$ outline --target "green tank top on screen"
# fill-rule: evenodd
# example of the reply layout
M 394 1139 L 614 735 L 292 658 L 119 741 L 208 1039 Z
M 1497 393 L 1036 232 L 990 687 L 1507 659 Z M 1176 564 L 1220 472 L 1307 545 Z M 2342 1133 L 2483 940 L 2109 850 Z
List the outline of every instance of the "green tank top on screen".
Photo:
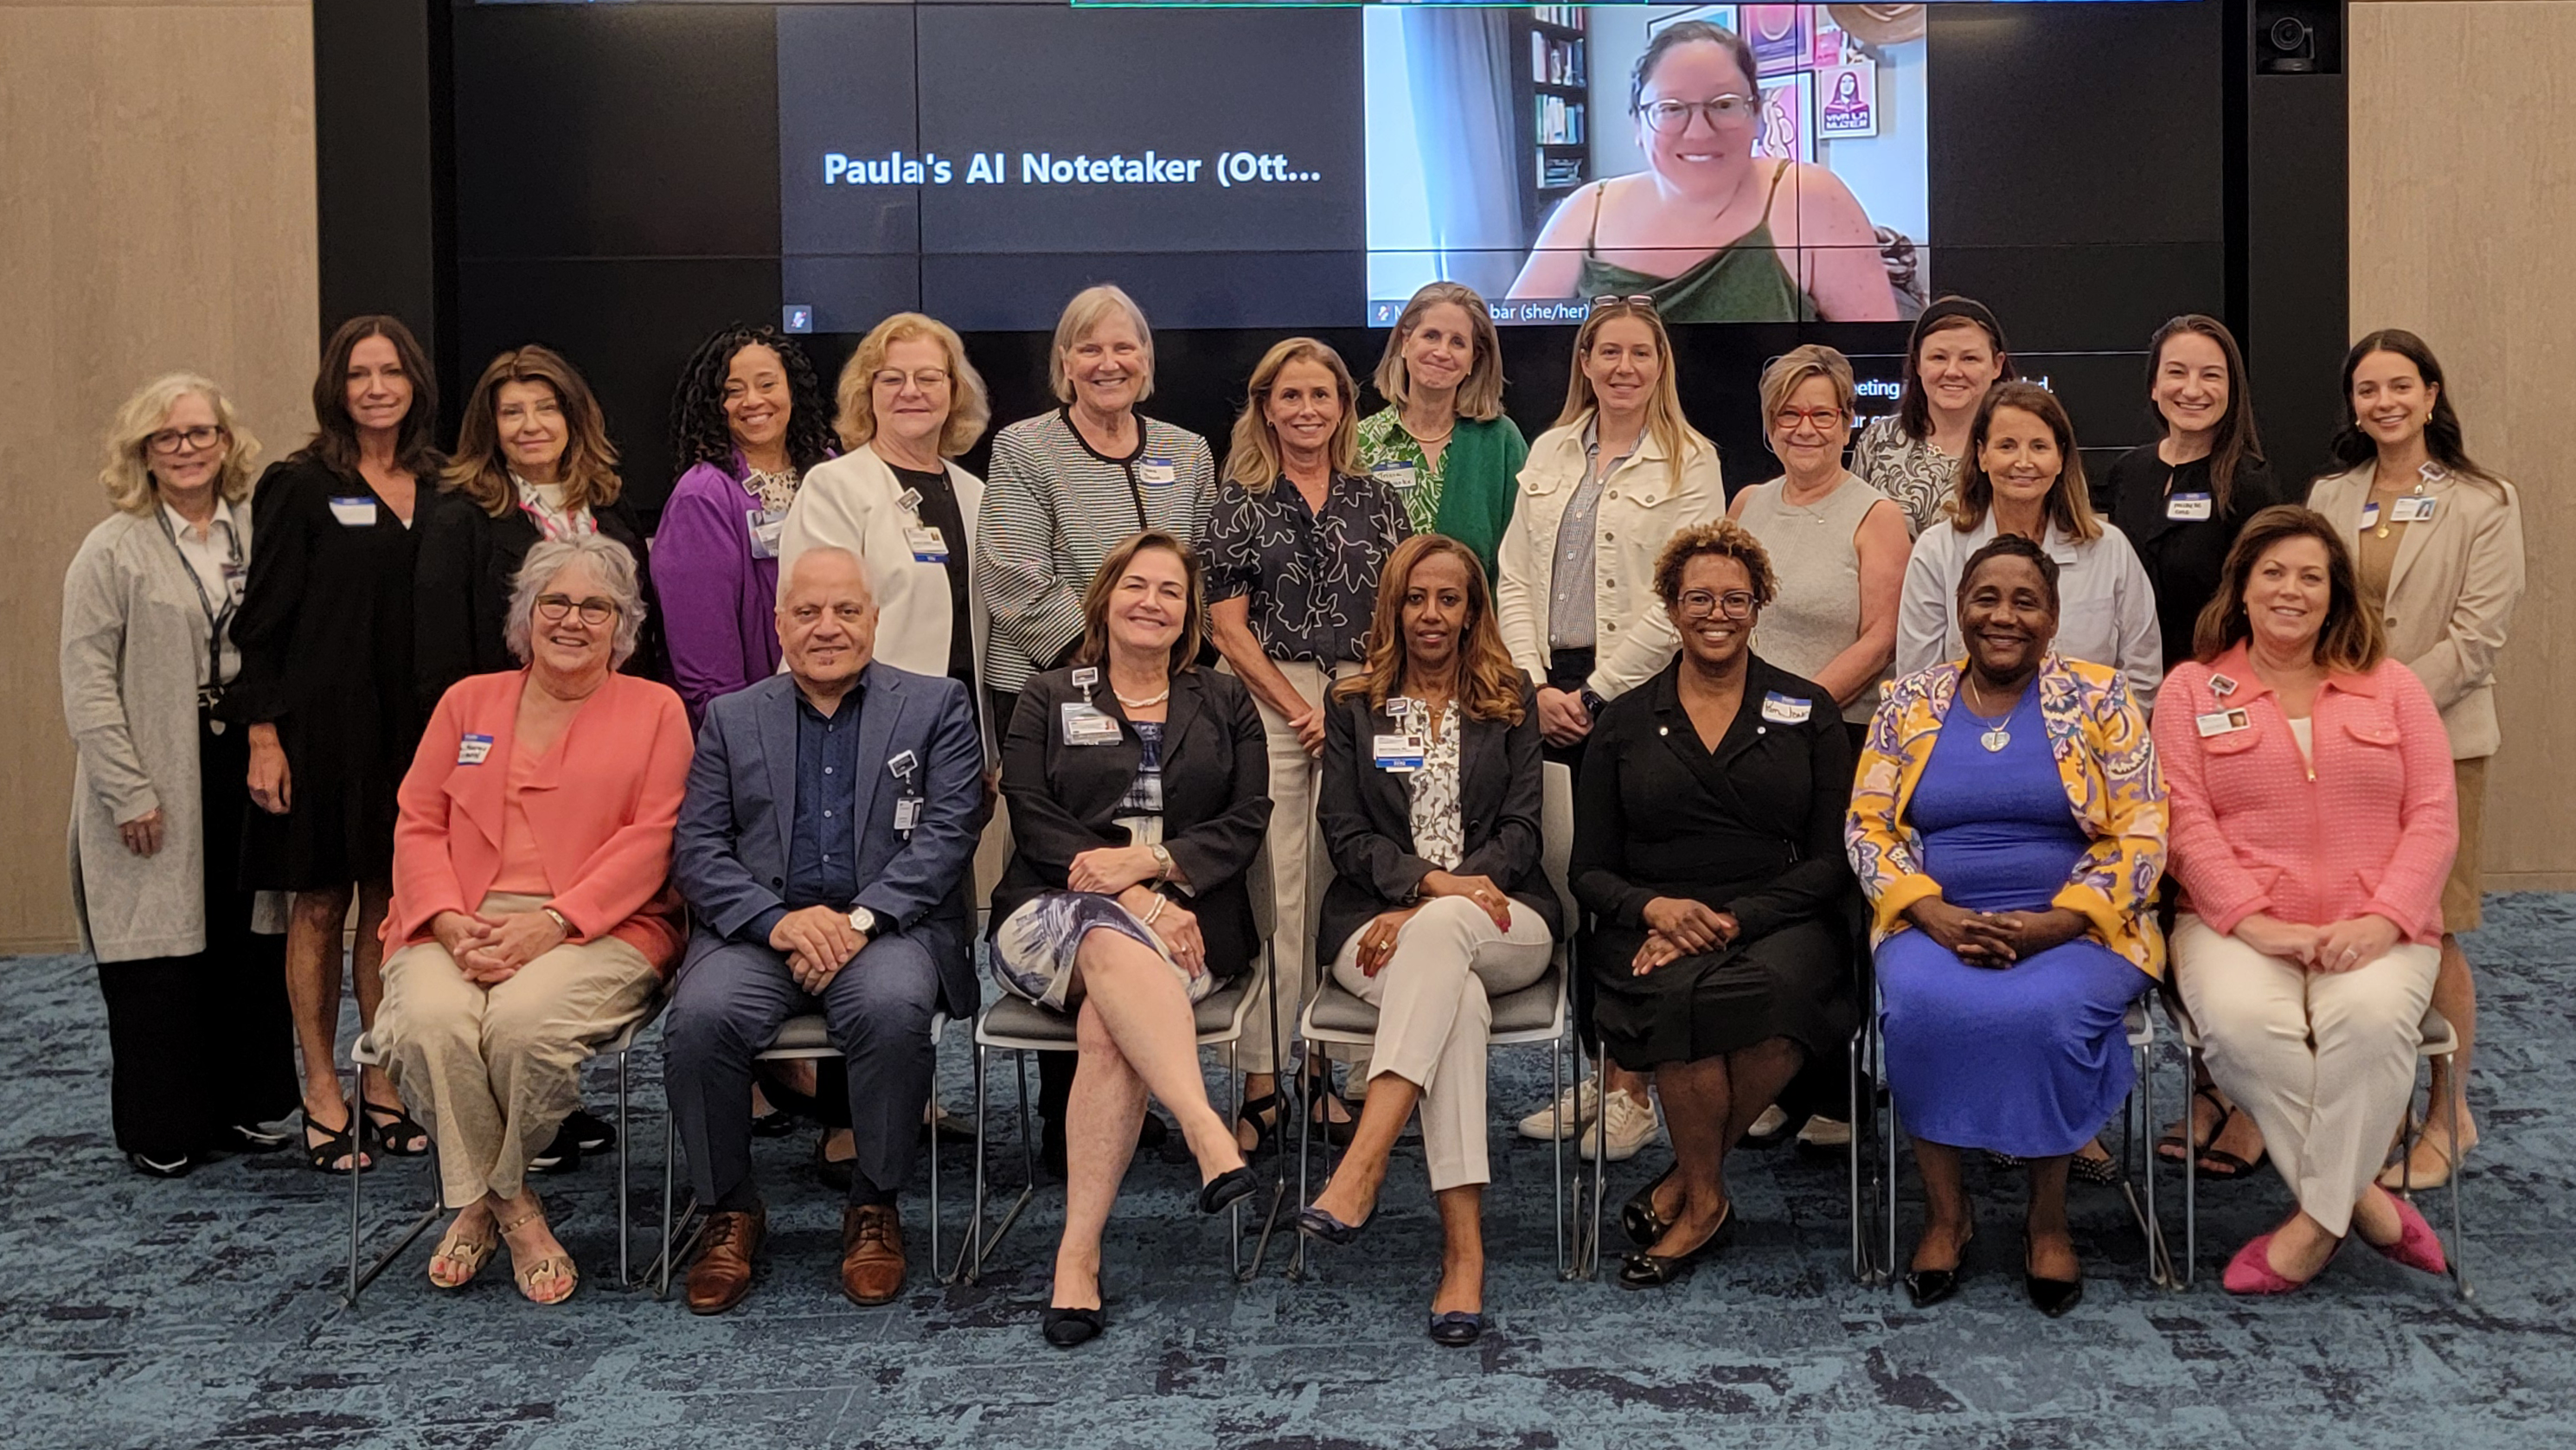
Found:
M 1767 221 L 1781 181 L 1791 168 L 1785 162 L 1775 170 L 1761 219 L 1745 234 L 1681 274 L 1668 278 L 1657 277 L 1602 260 L 1597 254 L 1597 230 L 1603 182 L 1597 182 L 1594 215 L 1577 279 L 1581 298 L 1640 295 L 1653 297 L 1658 314 L 1667 322 L 1774 322 L 1812 320 L 1819 315 L 1812 301 L 1781 262 Z

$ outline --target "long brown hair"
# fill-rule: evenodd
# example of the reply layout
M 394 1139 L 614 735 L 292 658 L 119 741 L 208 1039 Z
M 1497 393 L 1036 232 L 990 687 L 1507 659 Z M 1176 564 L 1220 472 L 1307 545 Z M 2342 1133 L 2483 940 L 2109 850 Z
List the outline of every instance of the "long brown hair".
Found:
M 1658 380 L 1647 402 L 1647 431 L 1665 453 L 1670 483 L 1679 488 L 1686 463 L 1694 449 L 1704 448 L 1714 457 L 1717 446 L 1688 423 L 1678 397 L 1675 356 L 1665 324 L 1652 304 L 1621 299 L 1595 302 L 1577 334 L 1565 403 L 1553 426 L 1566 427 L 1584 423 L 1598 413 L 1598 401 L 1583 364 L 1601 329 L 1610 321 L 1631 317 L 1645 323 L 1653 337 L 1660 361 Z
M 595 508 L 616 502 L 623 485 L 615 470 L 618 454 L 606 435 L 603 413 L 583 378 L 567 360 L 543 345 L 532 344 L 498 354 L 482 373 L 469 396 L 460 425 L 455 454 L 442 476 L 441 489 L 463 493 L 495 518 L 505 517 L 517 502 L 510 466 L 498 436 L 498 395 L 503 386 L 512 382 L 543 384 L 555 393 L 568 435 L 558 472 L 566 509 Z
M 1932 427 L 1929 404 L 1921 378 L 1919 360 L 1923 346 L 1934 334 L 1973 325 L 1984 333 L 1995 354 L 2000 368 L 1998 382 L 2017 379 L 2018 375 L 1999 323 L 1990 310 L 1976 300 L 1953 294 L 1938 299 L 1923 311 L 1911 330 L 1900 369 L 1901 385 L 1897 421 L 1906 437 L 1919 442 L 1930 436 Z
M 2250 382 L 2239 345 L 2221 321 L 2203 314 L 2184 314 L 2171 319 L 2155 332 L 2150 344 L 2149 377 L 2151 395 L 2156 385 L 2166 344 L 2175 337 L 2191 332 L 2211 339 L 2221 351 L 2228 378 L 2228 402 L 2214 430 L 2209 470 L 2214 515 L 2223 518 L 2230 512 L 2234 479 L 2241 465 L 2264 459 L 2250 398 Z M 2159 410 L 2158 427 L 2169 434 L 2170 430 Z
M 1198 552 L 1178 536 L 1163 530 L 1149 529 L 1133 533 L 1111 550 L 1084 589 L 1081 604 L 1085 635 L 1074 657 L 1076 664 L 1102 665 L 1108 657 L 1107 615 L 1117 583 L 1138 555 L 1148 549 L 1161 549 L 1174 555 L 1183 565 L 1187 600 L 1182 631 L 1172 646 L 1170 668 L 1175 675 L 1195 668 L 1204 635 L 1203 562 Z
M 1982 524 L 1993 504 L 1994 486 L 1980 461 L 1995 412 L 2008 406 L 2037 416 L 2051 431 L 2062 459 L 2062 470 L 2042 505 L 2046 517 L 2071 538 L 2084 542 L 2100 537 L 2104 529 L 2089 505 L 2088 488 L 2071 421 L 2057 396 L 2038 383 L 2004 379 L 1992 386 L 1982 400 L 1974 420 L 1967 451 L 1960 461 L 1958 483 L 1947 508 L 1953 526 L 1965 533 Z
M 2430 458 L 2449 471 L 2486 487 L 2491 493 L 2501 493 L 2498 477 L 2473 461 L 2465 451 L 2463 429 L 2452 401 L 2452 391 L 2434 354 L 2419 336 L 2405 329 L 2387 328 L 2368 333 L 2350 347 L 2341 369 L 2341 422 L 2330 443 L 2330 452 L 2340 468 L 2348 470 L 2376 460 L 2377 444 L 2360 426 L 2352 400 L 2352 380 L 2361 362 L 2373 352 L 2387 352 L 2407 358 L 2435 393 L 2423 435 Z
M 1282 456 L 1265 408 L 1280 373 L 1291 363 L 1302 361 L 1321 365 L 1333 376 L 1341 401 L 1341 415 L 1328 444 L 1328 465 L 1335 474 L 1356 474 L 1359 470 L 1357 443 L 1357 401 L 1355 380 L 1337 350 L 1312 337 L 1291 337 L 1271 346 L 1256 366 L 1249 381 L 1246 401 L 1233 426 L 1223 477 L 1252 494 L 1266 493 L 1281 475 Z
M 2246 524 L 2225 558 L 2219 589 L 2196 619 L 2193 640 L 2194 657 L 2208 664 L 2251 635 L 2250 620 L 2243 600 L 2255 567 L 2266 552 L 2282 542 L 2303 537 L 2318 540 L 2326 551 L 2330 594 L 2328 611 L 2315 643 L 2315 660 L 2333 672 L 2367 674 L 2386 657 L 2385 635 L 2378 614 L 2362 601 L 2354 558 L 2340 530 L 2323 515 L 2299 505 L 2275 505 L 2258 512 Z
M 1383 710 L 1388 699 L 1400 693 L 1408 658 L 1401 614 L 1413 571 L 1426 559 L 1441 554 L 1458 560 L 1467 579 L 1467 616 L 1459 637 L 1459 703 L 1469 718 L 1517 725 L 1522 721 L 1524 682 L 1500 636 L 1490 587 L 1479 559 L 1466 545 L 1445 535 L 1433 533 L 1412 536 L 1395 549 L 1384 566 L 1367 639 L 1364 671 L 1334 686 L 1337 696 L 1366 696 L 1373 708 Z
M 338 327 L 326 344 L 311 392 L 316 431 L 295 457 L 315 459 L 339 474 L 354 475 L 359 471 L 359 446 L 356 424 L 347 411 L 347 376 L 357 344 L 381 336 L 395 349 L 399 367 L 411 385 L 413 399 L 396 433 L 395 465 L 418 479 L 434 478 L 444 464 L 434 445 L 439 400 L 434 369 L 414 335 L 400 319 L 383 313 L 353 316 Z

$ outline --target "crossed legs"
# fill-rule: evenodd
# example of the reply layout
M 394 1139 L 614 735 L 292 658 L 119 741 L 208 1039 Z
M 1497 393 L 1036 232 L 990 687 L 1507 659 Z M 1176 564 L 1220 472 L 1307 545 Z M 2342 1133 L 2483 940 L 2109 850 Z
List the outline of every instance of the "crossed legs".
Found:
M 1655 1216 L 1671 1226 L 1647 1252 L 1658 1257 L 1680 1257 L 1701 1245 L 1723 1225 L 1731 1201 L 1723 1179 L 1723 1157 L 1795 1076 L 1805 1056 L 1802 1048 L 1790 1039 L 1774 1037 L 1730 1053 L 1690 1062 L 1661 1064 L 1652 1074 L 1675 1153 L 1675 1171 L 1657 1187 L 1652 1198 Z

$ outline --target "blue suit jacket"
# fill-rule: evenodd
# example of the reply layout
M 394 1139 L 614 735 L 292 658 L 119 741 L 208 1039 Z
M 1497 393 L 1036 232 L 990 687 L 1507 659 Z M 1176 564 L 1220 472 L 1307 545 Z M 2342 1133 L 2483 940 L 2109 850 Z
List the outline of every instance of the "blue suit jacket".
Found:
M 856 801 L 855 877 L 863 884 L 853 903 L 875 914 L 880 936 L 901 933 L 929 949 L 940 970 L 944 1010 L 953 1018 L 969 1016 L 981 1001 L 972 963 L 968 877 L 980 832 L 983 757 L 965 685 L 872 662 L 865 668 L 857 755 L 863 770 Z M 674 835 L 673 876 L 692 909 L 693 929 L 682 972 L 784 901 L 796 802 L 798 687 L 782 673 L 710 702 L 699 730 L 687 790 Z M 889 767 L 908 751 L 916 762 L 913 780 L 924 800 L 920 817 L 908 840 L 894 829 L 894 812 L 903 787 Z

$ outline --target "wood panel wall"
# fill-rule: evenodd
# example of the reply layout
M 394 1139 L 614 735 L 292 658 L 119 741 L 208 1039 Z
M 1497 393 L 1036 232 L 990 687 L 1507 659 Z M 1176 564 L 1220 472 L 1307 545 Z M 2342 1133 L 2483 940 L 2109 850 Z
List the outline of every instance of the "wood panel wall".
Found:
M 311 427 L 306 392 L 318 338 L 310 0 L 0 1 L 0 259 L 0 484 L 8 501 L 0 560 L 0 795 L 16 828 L 0 840 L 0 951 L 58 948 L 72 938 L 62 847 L 71 760 L 61 720 L 55 658 L 61 574 L 80 538 L 106 511 L 95 482 L 98 434 L 119 399 L 160 369 L 190 366 L 224 383 L 272 458 L 298 444 Z M 2576 284 L 2564 255 L 2576 208 L 2576 0 L 2360 0 L 2350 7 L 2353 326 L 2408 325 L 2444 357 L 2475 453 L 2520 484 L 2535 562 L 2576 534 L 2576 505 L 2558 476 L 2567 380 L 2576 374 Z M 2503 667 L 2504 750 L 2494 769 L 2486 855 L 2494 888 L 2576 888 L 2576 798 L 2556 764 L 2576 754 L 2576 578 L 2537 562 Z
M 2560 552 L 2576 534 L 2576 505 L 2566 477 L 2570 376 L 2576 376 L 2576 276 L 2568 242 L 2576 223 L 2576 0 L 2369 0 L 2349 6 L 2351 323 L 2356 333 L 2398 325 L 2422 334 L 2443 362 L 2472 455 L 2519 486 L 2531 573 L 2498 674 L 2503 746 L 2490 771 L 2485 854 L 2489 890 L 2576 888 L 2576 794 L 2565 770 L 2576 745 L 2576 583 Z
M 0 839 L 0 951 L 60 948 L 76 934 L 68 901 L 65 838 L 72 760 L 61 711 L 56 659 L 61 577 L 82 536 L 109 511 L 97 482 L 101 434 L 117 404 L 154 374 L 184 366 L 223 384 L 271 459 L 299 445 L 311 428 L 308 390 L 318 348 L 310 0 L 98 0 L 45 4 L 0 0 L 0 290 L 0 488 L 7 499 L 0 558 L 0 796 L 11 828 Z

